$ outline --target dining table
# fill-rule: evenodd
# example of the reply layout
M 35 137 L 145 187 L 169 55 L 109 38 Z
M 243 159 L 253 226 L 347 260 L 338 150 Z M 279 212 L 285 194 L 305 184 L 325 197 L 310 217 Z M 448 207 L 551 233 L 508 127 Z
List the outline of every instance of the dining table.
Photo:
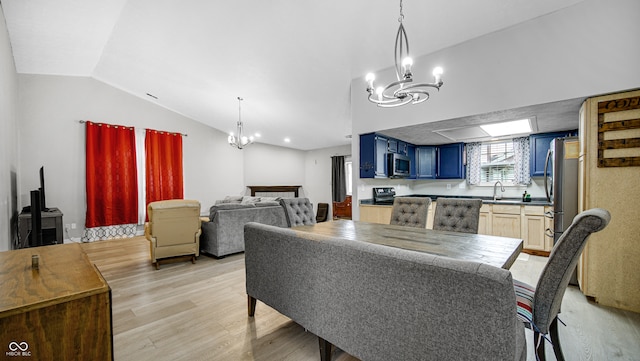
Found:
M 291 227 L 294 232 L 305 232 L 357 241 L 365 242 L 456 259 L 479 262 L 506 269 L 510 268 L 522 250 L 523 246 L 523 239 L 487 235 L 435 230 L 430 229 L 347 220 L 335 220 L 316 224 Z

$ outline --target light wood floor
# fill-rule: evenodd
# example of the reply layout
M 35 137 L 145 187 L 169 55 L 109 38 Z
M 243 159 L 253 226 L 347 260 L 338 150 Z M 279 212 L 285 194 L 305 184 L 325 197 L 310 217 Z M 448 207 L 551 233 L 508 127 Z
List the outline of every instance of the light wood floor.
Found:
M 239 254 L 217 259 L 201 255 L 196 264 L 181 262 L 163 265 L 160 270 L 155 270 L 150 261 L 148 242 L 142 237 L 129 239 L 105 241 L 82 244 L 90 259 L 96 264 L 112 289 L 114 345 L 115 360 L 157 361 L 164 360 L 319 360 L 318 342 L 315 336 L 267 306 L 258 302 L 255 318 L 248 318 L 245 288 L 244 255 Z M 616 310 L 588 302 L 577 288 L 569 287 L 563 303 L 561 318 L 568 327 L 559 326 L 566 360 L 640 360 L 640 314 Z M 511 269 L 515 278 L 534 284 L 547 258 L 522 255 Z M 333 357 L 334 361 L 348 361 L 357 359 L 337 349 Z M 532 353 L 531 332 L 527 330 L 528 361 L 535 361 Z M 547 360 L 554 360 L 551 347 L 547 347 Z M 491 335 L 484 335 L 490 341 Z

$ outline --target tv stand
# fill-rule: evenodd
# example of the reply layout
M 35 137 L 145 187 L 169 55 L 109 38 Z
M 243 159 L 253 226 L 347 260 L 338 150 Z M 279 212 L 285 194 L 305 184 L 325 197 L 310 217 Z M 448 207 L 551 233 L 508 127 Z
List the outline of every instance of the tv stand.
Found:
M 41 215 L 42 221 L 41 225 L 43 236 L 43 245 L 62 244 L 64 239 L 62 213 L 58 208 L 49 208 L 45 211 L 41 211 Z M 29 240 L 29 234 L 31 230 L 31 212 L 23 212 L 18 217 L 18 226 L 19 230 L 18 235 L 18 249 L 30 247 Z

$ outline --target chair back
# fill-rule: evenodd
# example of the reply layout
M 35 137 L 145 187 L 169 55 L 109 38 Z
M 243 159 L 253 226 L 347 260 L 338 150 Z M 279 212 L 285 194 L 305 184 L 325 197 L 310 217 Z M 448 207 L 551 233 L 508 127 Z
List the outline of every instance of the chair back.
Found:
M 562 234 L 553 248 L 536 286 L 533 303 L 533 321 L 543 335 L 549 331 L 550 323 L 554 320 L 560 310 L 561 303 L 565 292 L 580 255 L 586 244 L 587 239 L 592 233 L 597 232 L 606 227 L 610 220 L 610 214 L 606 209 L 594 208 L 578 214 L 573 220 L 571 224 Z
M 395 196 L 391 215 L 390 224 L 419 228 L 426 228 L 428 209 L 431 203 L 431 199 L 427 197 L 396 197 Z
M 309 225 L 316 224 L 316 219 L 314 213 L 313 207 L 308 198 L 281 198 L 280 203 L 284 209 L 287 222 L 289 227 L 294 227 L 304 225 Z
M 434 217 L 433 229 L 435 230 L 459 232 L 477 234 L 479 225 L 479 216 L 482 203 L 481 199 L 445 198 L 437 198 L 436 203 L 436 207 Z
M 195 242 L 193 235 L 200 231 L 200 203 L 196 200 L 190 200 L 176 199 L 151 202 L 147 207 L 149 219 L 150 234 L 156 241 L 156 247 L 162 247 Z
M 323 222 L 327 221 L 328 217 L 328 203 L 318 203 L 318 208 L 316 218 L 316 222 Z

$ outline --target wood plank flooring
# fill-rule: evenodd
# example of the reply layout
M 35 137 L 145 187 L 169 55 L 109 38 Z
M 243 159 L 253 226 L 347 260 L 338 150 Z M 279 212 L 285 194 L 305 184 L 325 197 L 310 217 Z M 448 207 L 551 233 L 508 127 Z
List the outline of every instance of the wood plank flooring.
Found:
M 102 273 L 112 289 L 113 309 L 114 351 L 116 361 L 133 360 L 261 360 L 314 361 L 319 360 L 318 342 L 316 337 L 286 317 L 258 301 L 255 318 L 248 318 L 245 288 L 244 254 L 238 254 L 219 259 L 201 255 L 195 265 L 186 261 L 162 265 L 158 271 L 150 263 L 149 246 L 144 237 L 105 241 L 83 244 L 83 248 Z M 590 302 L 575 288 L 570 288 L 566 293 L 562 308 L 562 319 L 568 327 L 559 326 L 566 360 L 640 360 L 640 314 L 602 307 Z M 534 284 L 547 258 L 523 254 L 511 268 L 515 278 Z M 337 349 L 333 357 L 333 361 L 352 361 L 357 359 Z M 528 361 L 535 361 L 532 353 L 531 332 L 527 330 Z M 547 347 L 547 360 L 555 360 L 550 347 Z

